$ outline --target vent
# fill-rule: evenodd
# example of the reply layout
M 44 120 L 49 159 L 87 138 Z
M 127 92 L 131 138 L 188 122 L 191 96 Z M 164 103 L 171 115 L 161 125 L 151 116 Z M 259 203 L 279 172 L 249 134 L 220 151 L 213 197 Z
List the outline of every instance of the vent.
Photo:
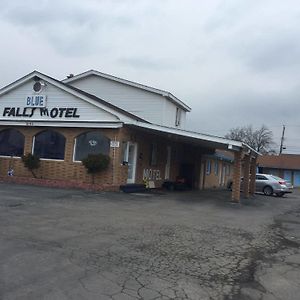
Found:
M 46 82 L 40 81 L 36 81 L 33 85 L 33 91 L 36 93 L 40 93 L 44 88 L 46 84 L 44 83 Z

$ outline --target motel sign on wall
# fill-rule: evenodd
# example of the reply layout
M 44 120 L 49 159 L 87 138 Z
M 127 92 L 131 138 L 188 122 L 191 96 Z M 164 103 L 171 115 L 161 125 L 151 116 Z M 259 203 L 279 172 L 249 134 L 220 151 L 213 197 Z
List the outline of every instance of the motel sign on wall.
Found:
M 39 111 L 39 116 L 41 117 L 45 116 L 53 118 L 80 118 L 80 115 L 78 113 L 78 108 L 70 107 L 55 107 L 51 109 L 46 107 L 47 101 L 47 96 L 43 95 L 36 95 L 32 96 L 27 96 L 25 100 L 25 107 L 4 107 L 2 115 L 4 117 L 23 117 L 32 118 L 37 111 Z

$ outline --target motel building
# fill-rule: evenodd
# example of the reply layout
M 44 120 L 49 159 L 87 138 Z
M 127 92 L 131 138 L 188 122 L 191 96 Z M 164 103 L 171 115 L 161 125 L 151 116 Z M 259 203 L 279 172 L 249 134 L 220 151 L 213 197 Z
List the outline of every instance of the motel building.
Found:
M 22 154 L 32 153 L 40 156 L 40 167 L 36 170 L 37 180 L 55 186 L 63 186 L 78 187 L 91 184 L 91 178 L 81 161 L 89 154 L 103 153 L 110 156 L 110 163 L 108 169 L 96 175 L 95 184 L 99 189 L 116 190 L 123 185 L 148 183 L 152 187 L 161 187 L 164 182 L 175 182 L 182 179 L 190 188 L 197 189 L 224 186 L 229 177 L 233 179 L 232 200 L 238 202 L 240 198 L 240 178 L 244 177 L 243 193 L 247 197 L 254 192 L 256 160 L 258 153 L 243 143 L 209 135 L 185 130 L 186 115 L 192 109 L 169 92 L 126 80 L 96 71 L 91 70 L 78 75 L 71 75 L 66 79 L 61 81 L 35 71 L 19 79 L 0 90 L 0 180 L 33 183 L 33 177 L 29 170 L 25 168 L 21 158 Z M 221 161 L 215 154 L 219 151 L 229 151 L 234 162 L 225 167 L 226 160 Z M 221 166 L 216 168 L 217 163 Z

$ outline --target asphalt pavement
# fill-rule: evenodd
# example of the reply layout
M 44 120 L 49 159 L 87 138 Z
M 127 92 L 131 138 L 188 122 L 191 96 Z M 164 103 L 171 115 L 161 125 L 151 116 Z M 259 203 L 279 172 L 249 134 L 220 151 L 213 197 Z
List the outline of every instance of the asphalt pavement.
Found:
M 97 193 L 75 190 L 55 189 L 0 183 L 0 300 L 19 299 L 25 300 L 56 299 L 204 299 L 244 300 L 299 299 L 300 291 L 300 195 L 298 191 L 282 198 L 259 195 L 242 200 L 240 204 L 230 203 L 230 192 L 217 190 L 205 191 L 166 192 L 162 191 L 147 194 Z

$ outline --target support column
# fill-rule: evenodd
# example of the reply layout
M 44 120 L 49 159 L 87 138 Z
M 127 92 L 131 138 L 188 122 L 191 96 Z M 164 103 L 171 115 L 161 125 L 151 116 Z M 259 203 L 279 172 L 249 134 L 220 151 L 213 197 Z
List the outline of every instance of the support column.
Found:
M 238 152 L 234 152 L 234 171 L 233 175 L 232 192 L 232 196 L 231 198 L 233 202 L 235 202 L 239 203 L 240 201 L 240 196 L 241 178 L 241 162 L 242 152 L 240 151 Z
M 244 160 L 243 184 L 243 194 L 245 198 L 249 198 L 249 187 L 250 167 L 250 157 L 249 155 L 245 155 Z
M 255 185 L 256 173 L 256 169 L 257 157 L 252 157 L 251 162 L 250 173 L 251 171 L 250 180 L 250 194 L 253 195 L 255 194 Z

